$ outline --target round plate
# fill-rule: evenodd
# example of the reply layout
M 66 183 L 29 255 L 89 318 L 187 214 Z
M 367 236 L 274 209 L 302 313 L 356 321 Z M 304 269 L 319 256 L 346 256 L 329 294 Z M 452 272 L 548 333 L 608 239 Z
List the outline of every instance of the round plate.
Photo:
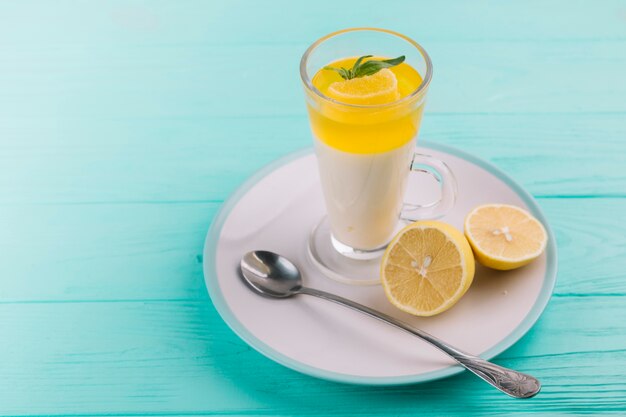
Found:
M 451 309 L 435 317 L 425 318 L 414 317 L 396 309 L 387 301 L 381 286 L 359 287 L 345 285 L 328 279 L 316 269 L 307 256 L 307 239 L 311 230 L 325 213 L 315 157 L 311 150 L 297 152 L 272 163 L 254 175 L 235 192 L 222 207 L 207 234 L 204 250 L 204 275 L 209 294 L 218 312 L 235 333 L 251 346 L 271 359 L 295 370 L 317 377 L 341 382 L 376 385 L 394 385 L 432 380 L 459 373 L 463 369 L 445 355 L 421 340 L 359 313 L 320 299 L 304 296 L 281 300 L 264 298 L 252 292 L 241 280 L 238 267 L 240 259 L 246 252 L 259 249 L 274 251 L 287 257 L 297 264 L 303 273 L 305 285 L 339 294 L 419 327 L 461 349 L 488 359 L 507 349 L 528 331 L 544 310 L 555 285 L 557 265 L 555 239 L 539 207 L 530 195 L 496 167 L 473 156 L 450 147 L 422 142 L 417 151 L 438 157 L 448 164 L 457 177 L 459 189 L 457 204 L 442 220 L 462 229 L 464 217 L 475 206 L 486 203 L 507 203 L 525 207 L 546 226 L 549 238 L 547 250 L 538 260 L 518 270 L 503 272 L 489 270 L 478 265 L 474 282 L 464 297 Z M 409 183 L 410 191 L 417 188 Z

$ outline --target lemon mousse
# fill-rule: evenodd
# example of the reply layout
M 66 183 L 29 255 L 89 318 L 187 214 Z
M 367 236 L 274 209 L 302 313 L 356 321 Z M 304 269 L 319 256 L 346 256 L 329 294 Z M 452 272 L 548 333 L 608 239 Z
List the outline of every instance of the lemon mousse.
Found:
M 413 95 L 423 81 L 419 73 L 404 61 L 404 57 L 389 59 L 378 57 L 367 56 L 347 58 L 333 62 L 317 72 L 311 81 L 322 97 L 309 95 L 307 103 L 327 210 L 333 236 L 340 242 L 353 248 L 371 250 L 386 246 L 396 232 L 407 180 L 406 173 L 411 163 L 423 108 L 422 99 Z M 350 77 L 355 67 L 358 73 L 359 64 L 370 74 Z M 370 69 L 378 65 L 377 71 Z

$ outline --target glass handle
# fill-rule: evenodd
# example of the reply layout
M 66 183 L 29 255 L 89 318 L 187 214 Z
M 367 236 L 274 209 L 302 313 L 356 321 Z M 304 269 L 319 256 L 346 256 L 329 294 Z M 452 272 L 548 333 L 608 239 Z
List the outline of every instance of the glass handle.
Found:
M 402 220 L 413 222 L 418 220 L 439 218 L 445 215 L 455 204 L 457 192 L 457 183 L 453 173 L 450 169 L 443 161 L 428 155 L 415 153 L 411 165 L 411 170 L 410 175 L 414 175 L 415 173 L 428 174 L 434 177 L 439 184 L 441 192 L 441 196 L 438 200 L 422 205 L 408 203 L 404 203 L 401 215 Z

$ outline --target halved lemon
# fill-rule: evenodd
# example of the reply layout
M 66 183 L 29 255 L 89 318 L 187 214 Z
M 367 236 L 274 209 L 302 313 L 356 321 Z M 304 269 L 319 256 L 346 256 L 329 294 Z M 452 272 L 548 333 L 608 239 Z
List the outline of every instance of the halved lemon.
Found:
M 368 105 L 372 105 L 389 103 L 397 100 L 400 96 L 397 79 L 394 73 L 387 68 L 385 68 L 372 75 L 355 78 L 349 80 L 334 82 L 328 87 L 327 94 L 330 97 L 347 104 Z
M 431 316 L 442 312 L 453 306 L 465 293 L 473 281 L 475 266 L 471 248 L 462 233 L 449 224 L 436 221 L 419 221 L 403 228 L 388 246 L 382 259 L 381 272 L 381 280 L 386 295 L 390 302 L 403 311 L 418 316 Z
M 464 228 L 466 236 L 478 261 L 485 266 L 499 270 L 510 270 L 526 265 L 541 255 L 546 247 L 548 238 L 544 226 L 527 211 L 515 206 L 503 204 L 489 204 L 476 207 L 466 216 Z

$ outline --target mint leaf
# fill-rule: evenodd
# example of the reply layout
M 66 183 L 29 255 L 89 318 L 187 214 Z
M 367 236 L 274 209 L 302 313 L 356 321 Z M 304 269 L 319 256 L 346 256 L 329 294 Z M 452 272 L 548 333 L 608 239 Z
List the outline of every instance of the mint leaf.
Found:
M 400 64 L 405 61 L 405 56 L 401 56 L 393 59 L 383 60 L 371 60 L 364 63 L 357 68 L 355 72 L 355 77 L 360 77 L 369 75 L 373 75 L 382 69 L 392 67 Z
M 353 78 L 351 71 L 345 68 L 336 68 L 327 66 L 322 69 L 327 70 L 332 70 L 337 72 L 340 76 L 346 80 Z
M 326 66 L 322 69 L 337 71 L 341 77 L 346 80 L 375 74 L 382 69 L 392 67 L 401 64 L 405 59 L 404 55 L 393 59 L 381 60 L 370 60 L 363 63 L 363 59 L 372 57 L 374 55 L 366 55 L 358 58 L 351 69 L 341 68 L 337 68 Z

